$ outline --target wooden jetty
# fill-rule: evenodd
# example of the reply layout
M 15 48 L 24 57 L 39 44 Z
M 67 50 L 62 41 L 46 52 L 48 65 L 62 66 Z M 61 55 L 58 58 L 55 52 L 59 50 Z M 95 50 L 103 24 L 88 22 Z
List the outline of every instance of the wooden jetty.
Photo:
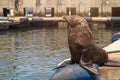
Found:
M 100 80 L 120 80 L 120 67 L 116 65 L 117 66 L 104 66 L 99 68 L 99 70 Z M 120 64 L 120 52 L 115 52 L 114 51 L 119 51 L 120 51 L 120 47 L 119 43 L 120 45 L 120 40 L 118 40 L 109 45 L 103 48 L 104 49 L 108 52 L 112 51 L 114 52 L 112 53 L 110 54 L 109 55 L 109 60 L 114 60 L 113 65 L 114 63 L 114 62 Z

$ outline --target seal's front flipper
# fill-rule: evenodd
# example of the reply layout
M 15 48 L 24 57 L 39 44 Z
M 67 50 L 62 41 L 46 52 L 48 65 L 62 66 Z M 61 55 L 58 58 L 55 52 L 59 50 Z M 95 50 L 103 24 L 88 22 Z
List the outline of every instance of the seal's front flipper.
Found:
M 91 72 L 95 74 L 98 74 L 98 70 L 94 68 L 86 66 L 80 66 Z
M 80 65 L 80 66 L 89 71 L 95 74 L 98 74 L 98 69 L 96 64 L 92 64 L 92 66 L 82 65 Z
M 60 65 L 59 65 L 52 69 L 54 70 L 60 68 L 61 68 L 65 67 L 70 64 L 64 63 Z
M 69 58 L 67 59 L 66 59 L 59 63 L 53 70 L 64 67 L 71 64 L 71 59 Z

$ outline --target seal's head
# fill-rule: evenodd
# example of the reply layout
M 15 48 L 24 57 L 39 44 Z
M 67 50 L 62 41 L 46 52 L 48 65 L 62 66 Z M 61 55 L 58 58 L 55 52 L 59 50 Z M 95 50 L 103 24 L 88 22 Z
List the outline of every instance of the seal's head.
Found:
M 68 23 L 71 27 L 71 28 L 76 26 L 77 25 L 86 26 L 84 25 L 88 26 L 88 24 L 86 20 L 82 17 L 75 15 L 73 16 L 65 16 L 63 17 Z

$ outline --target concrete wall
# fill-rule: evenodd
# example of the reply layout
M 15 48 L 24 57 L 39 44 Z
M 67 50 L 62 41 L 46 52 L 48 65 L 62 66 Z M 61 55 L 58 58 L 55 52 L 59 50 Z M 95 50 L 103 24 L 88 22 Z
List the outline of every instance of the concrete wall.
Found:
M 13 0 L 0 0 L 0 15 L 3 15 L 3 8 L 14 8 Z
M 54 8 L 54 16 L 58 16 L 59 14 L 63 15 L 67 14 L 66 8 L 71 7 L 76 8 L 76 14 L 84 16 L 88 16 L 89 12 L 89 8 L 93 7 L 97 7 L 98 8 L 99 16 L 105 15 L 110 16 L 111 16 L 111 8 L 114 7 L 120 7 L 120 1 L 118 0 L 96 0 L 98 1 L 94 0 L 19 0 L 19 15 L 23 15 L 24 11 L 23 12 L 23 8 L 33 8 L 33 11 L 34 15 L 45 16 L 45 8 L 48 7 Z M 2 8 L 6 7 L 9 8 L 15 8 L 14 5 L 14 0 L 0 0 L 0 14 L 1 16 L 3 12 Z

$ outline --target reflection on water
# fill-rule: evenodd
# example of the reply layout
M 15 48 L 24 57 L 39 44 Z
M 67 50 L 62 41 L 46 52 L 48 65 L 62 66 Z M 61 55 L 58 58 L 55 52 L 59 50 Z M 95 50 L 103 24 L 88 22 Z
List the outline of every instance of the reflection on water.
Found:
M 107 26 L 104 24 L 93 24 L 91 25 L 91 29 L 92 29 L 95 40 L 96 44 L 101 47 L 104 47 L 111 43 L 111 39 L 112 35 L 120 31 L 120 27 L 114 26 L 114 27 L 110 25 L 108 26 Z
M 67 40 L 67 29 L 65 28 L 61 28 L 63 29 L 34 29 L 20 30 L 16 30 L 0 31 L 0 80 L 48 80 L 54 71 L 52 70 L 56 65 L 58 63 L 66 58 L 69 58 L 69 52 Z M 112 31 L 110 27 L 110 29 L 106 29 L 99 27 L 104 25 L 93 25 L 98 27 L 92 27 L 92 28 L 96 41 L 97 44 L 103 47 L 111 43 L 111 37 L 114 32 L 116 32 L 116 30 Z
M 7 31 L 3 33 L 1 33 L 0 38 L 0 80 L 11 80 L 15 79 L 20 80 L 48 80 L 48 79 L 51 75 L 53 73 L 52 68 L 54 68 L 56 64 L 65 58 L 66 58 L 70 57 L 66 55 L 69 55 L 67 40 L 67 31 L 64 29 L 37 29 L 35 30 L 31 30 L 23 31 L 22 33 L 22 30 L 14 31 Z

